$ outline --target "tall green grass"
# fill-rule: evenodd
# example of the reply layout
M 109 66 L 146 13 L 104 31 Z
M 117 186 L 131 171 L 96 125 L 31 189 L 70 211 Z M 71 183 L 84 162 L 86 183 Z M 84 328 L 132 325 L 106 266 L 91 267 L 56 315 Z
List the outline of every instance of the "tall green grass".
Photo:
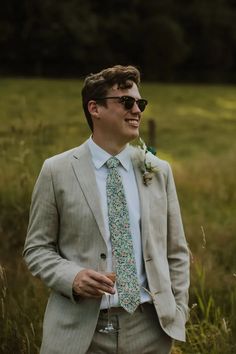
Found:
M 143 116 L 141 135 L 148 143 L 148 119 L 154 119 L 156 123 L 156 145 L 159 156 L 170 161 L 174 171 L 188 243 L 192 254 L 190 299 L 191 315 L 187 327 L 187 343 L 176 343 L 173 353 L 200 354 L 236 354 L 235 342 L 236 332 L 236 239 L 235 235 L 236 225 L 235 213 L 236 205 L 236 142 L 235 135 L 236 113 L 236 88 L 228 86 L 165 85 L 144 83 L 141 89 L 142 95 L 150 101 Z M 48 291 L 41 282 L 30 275 L 23 262 L 21 256 L 28 220 L 28 213 L 32 189 L 44 159 L 52 155 L 81 144 L 90 134 L 87 124 L 83 116 L 80 96 L 81 82 L 70 80 L 47 80 L 1 79 L 0 84 L 0 156 L 1 160 L 0 179 L 0 299 L 0 353 L 38 353 L 42 329 L 42 319 L 47 297 Z

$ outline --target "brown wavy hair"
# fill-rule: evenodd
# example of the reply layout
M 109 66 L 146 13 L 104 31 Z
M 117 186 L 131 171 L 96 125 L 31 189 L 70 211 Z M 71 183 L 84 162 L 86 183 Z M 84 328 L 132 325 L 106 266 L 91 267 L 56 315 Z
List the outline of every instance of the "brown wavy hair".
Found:
M 93 132 L 93 122 L 90 114 L 88 110 L 88 103 L 90 100 L 106 97 L 108 90 L 116 84 L 118 85 L 118 88 L 124 89 L 128 89 L 132 87 L 134 82 L 138 87 L 140 83 L 140 74 L 139 70 L 135 67 L 130 65 L 128 66 L 116 65 L 115 66 L 105 69 L 95 74 L 90 74 L 85 78 L 84 83 L 82 90 L 82 98 L 83 108 L 89 127 Z M 99 104 L 106 106 L 106 100 L 102 101 L 102 99 Z

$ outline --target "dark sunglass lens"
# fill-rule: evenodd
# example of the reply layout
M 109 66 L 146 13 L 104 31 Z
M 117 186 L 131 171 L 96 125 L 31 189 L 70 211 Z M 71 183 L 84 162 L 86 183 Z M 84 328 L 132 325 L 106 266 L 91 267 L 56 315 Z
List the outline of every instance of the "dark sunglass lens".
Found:
M 136 101 L 135 98 L 128 96 L 122 96 L 120 99 L 120 101 L 124 106 L 126 110 L 129 110 L 133 108 L 135 102 L 136 102 L 140 110 L 142 112 L 144 111 L 147 104 L 147 100 L 143 99 L 139 99 Z
M 122 99 L 125 109 L 129 110 L 133 107 L 135 100 L 133 97 L 123 96 Z
M 141 99 L 137 101 L 137 104 L 141 112 L 143 112 L 144 111 L 147 104 L 147 101 L 143 99 Z

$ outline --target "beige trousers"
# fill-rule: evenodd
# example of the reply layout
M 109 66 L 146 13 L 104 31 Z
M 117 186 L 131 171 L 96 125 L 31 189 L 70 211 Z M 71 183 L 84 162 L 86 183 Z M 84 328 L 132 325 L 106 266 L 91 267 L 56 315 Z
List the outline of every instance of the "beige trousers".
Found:
M 90 346 L 86 354 L 170 354 L 173 341 L 161 328 L 159 322 L 154 306 L 146 303 L 147 304 L 140 305 L 134 314 L 130 315 L 124 310 L 119 309 L 116 311 L 112 310 L 111 319 L 114 327 L 119 329 L 118 333 L 112 334 L 99 333 L 99 329 L 104 328 L 107 322 L 107 313 L 101 312 L 98 321 L 97 327 Z

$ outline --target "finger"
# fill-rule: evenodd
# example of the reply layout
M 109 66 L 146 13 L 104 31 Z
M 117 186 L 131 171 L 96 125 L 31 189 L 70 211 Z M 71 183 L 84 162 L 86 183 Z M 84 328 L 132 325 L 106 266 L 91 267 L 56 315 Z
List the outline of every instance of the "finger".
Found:
M 92 287 L 100 290 L 104 292 L 109 292 L 113 293 L 114 284 L 112 280 L 111 280 L 104 274 L 91 270 L 87 272 L 86 276 L 83 280 L 83 285 Z
M 90 280 L 93 280 L 99 283 L 103 283 L 111 287 L 113 287 L 114 283 L 113 282 L 109 277 L 104 274 L 100 272 L 95 271 L 91 269 L 87 269 L 85 270 L 80 272 L 79 274 L 81 275 L 80 279 L 83 281 L 88 283 L 89 284 L 90 284 Z
M 109 285 L 107 285 L 103 283 L 98 282 L 90 279 L 90 280 L 84 287 L 85 290 L 90 292 L 91 293 L 95 294 L 96 293 L 103 294 L 105 292 L 109 292 L 107 293 L 114 294 L 115 292 L 114 287 Z
M 113 281 L 104 274 L 97 272 L 95 272 L 91 274 L 91 278 L 98 282 L 98 283 L 102 283 L 107 285 L 111 287 L 115 286 L 114 285 Z
M 106 289 L 105 291 L 97 288 L 89 287 L 88 288 L 87 287 L 85 291 L 84 289 L 84 294 L 86 294 L 86 296 L 98 297 L 98 298 L 102 296 L 106 293 L 108 293 L 112 295 L 114 295 L 115 291 L 112 287 L 112 289 Z
M 104 294 L 105 292 L 111 294 L 115 294 L 115 291 L 113 283 L 112 282 L 112 286 L 106 284 L 102 282 L 103 283 L 94 280 L 91 278 L 87 278 L 85 282 L 85 279 L 84 281 L 81 285 L 81 289 L 93 295 L 100 296 Z M 98 278 L 101 280 L 104 278 Z
M 84 292 L 84 293 L 80 295 L 80 296 L 88 298 L 91 298 L 98 299 L 102 297 L 102 294 L 95 294 L 88 292 Z

